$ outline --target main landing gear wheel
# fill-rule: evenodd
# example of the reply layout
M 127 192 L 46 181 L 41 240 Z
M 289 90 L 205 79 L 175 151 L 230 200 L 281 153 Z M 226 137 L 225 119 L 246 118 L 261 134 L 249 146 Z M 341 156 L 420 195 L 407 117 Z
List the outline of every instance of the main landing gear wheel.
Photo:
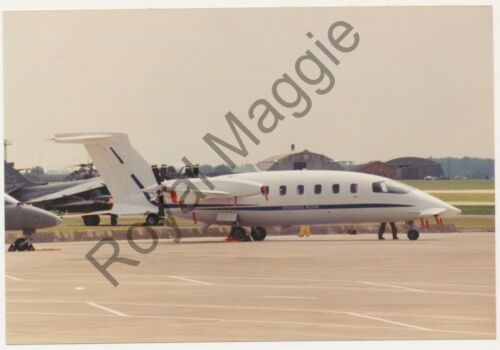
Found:
M 409 240 L 418 240 L 419 236 L 419 231 L 416 230 L 416 229 L 412 229 L 408 231 L 407 236 Z
M 100 222 L 100 217 L 97 215 L 84 215 L 86 216 L 82 216 L 83 221 L 86 226 L 98 226 Z
M 153 226 L 153 225 L 157 225 L 159 222 L 159 216 L 155 214 L 148 214 L 146 218 L 146 225 Z
M 252 227 L 250 235 L 254 241 L 263 241 L 266 237 L 267 233 L 264 227 Z
M 235 226 L 231 228 L 230 234 L 231 238 L 237 241 L 244 241 L 246 238 L 246 233 L 245 229 L 240 226 Z
M 21 251 L 26 251 L 26 250 L 30 251 L 34 251 L 34 247 L 28 239 L 24 238 L 18 238 L 14 243 L 10 248 L 9 246 L 9 251 L 16 251 L 14 250 Z

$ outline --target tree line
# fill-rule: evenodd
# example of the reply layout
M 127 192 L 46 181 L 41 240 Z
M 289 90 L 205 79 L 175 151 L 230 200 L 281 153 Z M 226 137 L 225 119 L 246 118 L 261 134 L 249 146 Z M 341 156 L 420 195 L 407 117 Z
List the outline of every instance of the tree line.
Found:
M 449 157 L 445 158 L 430 158 L 438 163 L 442 166 L 445 176 L 452 178 L 456 176 L 461 176 L 474 179 L 494 178 L 494 159 L 486 158 L 487 159 L 482 158 L 466 157 L 460 158 Z

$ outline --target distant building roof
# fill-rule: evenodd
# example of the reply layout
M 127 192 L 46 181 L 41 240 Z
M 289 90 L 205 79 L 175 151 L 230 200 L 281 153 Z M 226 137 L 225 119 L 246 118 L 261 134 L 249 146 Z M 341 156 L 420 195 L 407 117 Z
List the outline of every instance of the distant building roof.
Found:
M 285 153 L 269 157 L 265 159 L 258 163 L 258 164 L 269 163 L 274 163 L 279 160 L 281 160 L 289 156 L 296 154 L 303 153 L 301 152 L 292 152 L 288 153 Z
M 307 150 L 294 152 L 272 156 L 261 161 L 256 165 L 263 170 L 276 170 L 299 169 L 305 168 L 308 169 L 319 169 L 342 170 L 341 166 L 332 159 L 320 153 L 311 152 Z
M 402 166 L 411 165 L 415 166 L 430 165 L 438 165 L 440 164 L 430 159 L 423 158 L 417 157 L 401 157 L 399 158 L 393 159 L 387 162 L 389 164 L 397 167 Z
M 394 178 L 396 175 L 397 168 L 394 166 L 381 161 L 373 161 L 358 165 L 352 169 L 353 171 L 367 173 L 386 177 L 390 178 Z
M 358 172 L 366 168 L 371 166 L 371 165 L 375 164 L 381 161 L 370 161 L 370 162 L 359 164 L 353 167 L 352 171 L 358 171 Z
M 428 159 L 416 157 L 404 157 L 400 158 L 397 158 L 389 161 L 386 163 L 397 168 L 396 178 L 403 179 L 422 179 L 428 176 L 436 177 L 440 177 L 444 175 L 443 169 L 439 163 L 431 159 Z

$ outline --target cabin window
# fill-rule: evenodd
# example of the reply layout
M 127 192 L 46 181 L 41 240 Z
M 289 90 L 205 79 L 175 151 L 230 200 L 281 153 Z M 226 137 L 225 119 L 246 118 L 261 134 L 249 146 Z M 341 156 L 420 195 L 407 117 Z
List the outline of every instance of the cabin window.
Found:
M 333 184 L 332 187 L 332 192 L 335 193 L 339 193 L 340 189 L 340 188 L 339 184 Z
M 314 193 L 317 194 L 321 194 L 322 188 L 323 187 L 319 184 L 316 184 L 314 187 Z
M 356 184 L 351 184 L 350 187 L 350 192 L 353 193 L 357 193 L 358 191 L 358 185 Z
M 287 188 L 285 185 L 282 185 L 279 187 L 279 191 L 280 195 L 284 196 L 285 194 L 286 196 Z
M 304 186 L 302 185 L 298 185 L 297 188 L 297 194 L 299 195 L 303 195 L 304 191 Z

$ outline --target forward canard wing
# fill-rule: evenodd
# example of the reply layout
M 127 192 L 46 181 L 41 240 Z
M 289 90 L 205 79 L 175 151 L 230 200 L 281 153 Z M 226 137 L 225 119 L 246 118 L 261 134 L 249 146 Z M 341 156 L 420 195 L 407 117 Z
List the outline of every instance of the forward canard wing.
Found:
M 419 213 L 419 216 L 423 218 L 436 216 L 437 215 L 443 214 L 446 210 L 446 208 L 430 208 L 424 210 Z

